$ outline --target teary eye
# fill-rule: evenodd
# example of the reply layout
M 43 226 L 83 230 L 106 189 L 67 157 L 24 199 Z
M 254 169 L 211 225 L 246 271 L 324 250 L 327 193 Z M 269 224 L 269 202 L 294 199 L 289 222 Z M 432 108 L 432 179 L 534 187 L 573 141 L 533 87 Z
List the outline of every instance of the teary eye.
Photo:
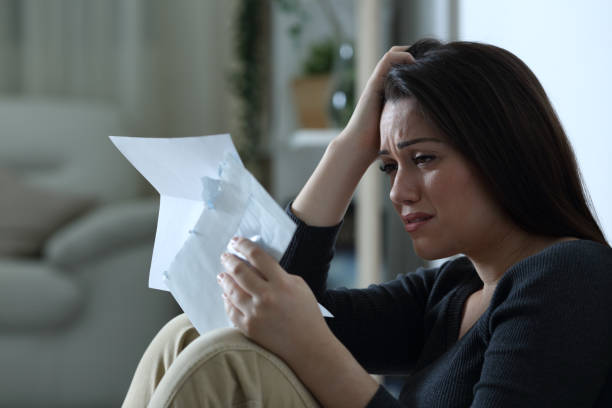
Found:
M 415 164 L 418 165 L 425 164 L 430 162 L 436 158 L 435 156 L 431 155 L 417 155 L 412 159 Z

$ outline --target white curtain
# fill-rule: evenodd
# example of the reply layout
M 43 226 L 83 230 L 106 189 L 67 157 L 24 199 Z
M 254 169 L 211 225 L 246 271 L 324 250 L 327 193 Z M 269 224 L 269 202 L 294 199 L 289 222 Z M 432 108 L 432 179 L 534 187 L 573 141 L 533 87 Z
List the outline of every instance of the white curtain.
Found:
M 227 79 L 231 60 L 232 19 L 235 0 L 218 2 L 195 0 L 166 1 L 162 0 L 0 0 L 0 91 L 3 97 L 44 97 L 89 98 L 116 104 L 122 114 L 125 128 L 135 136 L 186 136 L 228 131 L 231 113 L 229 109 L 230 101 Z

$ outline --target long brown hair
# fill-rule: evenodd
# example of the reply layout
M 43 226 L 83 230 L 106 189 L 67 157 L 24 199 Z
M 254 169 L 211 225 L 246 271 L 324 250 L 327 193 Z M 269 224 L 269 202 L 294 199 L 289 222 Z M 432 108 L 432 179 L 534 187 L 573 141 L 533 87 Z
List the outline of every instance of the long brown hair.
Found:
M 384 98 L 389 101 L 412 96 L 416 98 L 426 116 L 444 133 L 455 148 L 475 165 L 492 195 L 515 223 L 528 232 L 543 235 L 561 237 L 570 236 L 591 240 L 608 245 L 590 207 L 573 151 L 561 124 L 543 88 L 533 73 L 518 57 L 500 47 L 472 42 L 454 42 L 443 44 L 436 40 L 426 39 L 416 43 L 407 50 L 415 59 L 414 63 L 394 67 L 387 76 Z

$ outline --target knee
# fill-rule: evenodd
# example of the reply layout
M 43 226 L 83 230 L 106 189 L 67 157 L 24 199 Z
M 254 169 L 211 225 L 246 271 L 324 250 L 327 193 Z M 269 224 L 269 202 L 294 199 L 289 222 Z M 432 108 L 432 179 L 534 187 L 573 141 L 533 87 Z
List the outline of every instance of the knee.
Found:
M 260 348 L 253 341 L 249 339 L 241 332 L 235 328 L 217 328 L 201 335 L 197 342 L 204 348 L 209 346 L 213 346 L 225 348 L 231 348 L 235 347 L 242 348 L 246 347 L 248 348 L 253 347 Z
M 183 376 L 202 379 L 207 378 L 204 382 L 211 384 L 215 383 L 219 387 L 230 387 L 233 383 L 235 388 L 245 391 L 259 389 L 266 383 L 270 381 L 274 383 L 274 379 L 286 378 L 294 376 L 289 367 L 276 355 L 255 343 L 235 328 L 224 328 L 214 330 L 203 335 L 195 341 L 183 352 L 175 368 L 182 372 L 178 377 Z
M 190 321 L 185 313 L 183 313 L 176 316 L 170 320 L 164 325 L 160 331 L 160 333 L 170 333 L 180 331 L 186 331 L 194 327 Z
M 155 337 L 151 345 L 157 349 L 162 349 L 164 355 L 172 354 L 176 356 L 192 342 L 200 336 L 193 325 L 184 313 L 183 313 L 168 321 Z
M 205 333 L 187 347 L 165 375 L 156 392 L 154 406 L 190 406 L 192 401 L 207 401 L 208 406 L 246 406 L 247 402 L 253 406 L 288 406 L 311 407 L 317 406 L 313 398 L 286 364 L 278 357 L 250 340 L 235 328 L 224 328 Z

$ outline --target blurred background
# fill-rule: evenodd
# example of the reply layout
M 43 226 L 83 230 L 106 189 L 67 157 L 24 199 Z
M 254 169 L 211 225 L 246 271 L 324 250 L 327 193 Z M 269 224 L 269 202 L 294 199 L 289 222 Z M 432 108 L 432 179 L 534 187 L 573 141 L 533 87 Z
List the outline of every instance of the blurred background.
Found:
M 146 288 L 157 217 L 158 195 L 109 142 L 108 135 L 175 137 L 230 133 L 246 165 L 283 207 L 295 196 L 316 165 L 326 145 L 346 123 L 358 95 L 375 63 L 392 44 L 408 44 L 424 36 L 489 42 L 513 51 L 532 68 L 547 90 L 573 144 L 594 205 L 607 238 L 612 237 L 612 183 L 610 106 L 612 61 L 612 3 L 605 1 L 538 0 L 269 0 L 0 0 L 0 406 L 119 406 L 145 345 L 167 320 L 181 312 L 168 293 Z M 426 264 L 413 253 L 411 245 L 386 198 L 389 189 L 383 176 L 369 170 L 348 212 L 330 274 L 330 286 L 362 286 L 391 278 Z M 383 379 L 395 390 L 392 377 Z

